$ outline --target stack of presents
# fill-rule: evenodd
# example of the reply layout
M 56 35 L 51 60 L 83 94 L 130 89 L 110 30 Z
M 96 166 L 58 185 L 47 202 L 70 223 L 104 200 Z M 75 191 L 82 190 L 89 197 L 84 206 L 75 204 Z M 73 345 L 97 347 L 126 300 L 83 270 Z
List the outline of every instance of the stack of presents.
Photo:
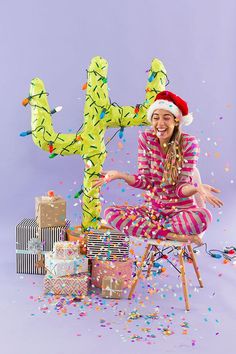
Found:
M 98 229 L 92 229 L 83 234 L 81 226 L 71 226 L 70 221 L 66 219 L 66 201 L 61 197 L 55 195 L 53 191 L 49 191 L 47 196 L 35 197 L 35 219 L 23 219 L 16 227 L 16 265 L 17 273 L 30 274 L 37 274 L 44 275 L 44 294 L 69 295 L 78 298 L 82 298 L 88 294 L 89 288 L 93 289 L 96 287 L 102 289 L 102 296 L 106 298 L 113 298 L 118 299 L 122 297 L 123 290 L 129 286 L 132 278 L 132 261 L 129 257 L 129 237 L 120 232 L 108 227 L 102 226 Z

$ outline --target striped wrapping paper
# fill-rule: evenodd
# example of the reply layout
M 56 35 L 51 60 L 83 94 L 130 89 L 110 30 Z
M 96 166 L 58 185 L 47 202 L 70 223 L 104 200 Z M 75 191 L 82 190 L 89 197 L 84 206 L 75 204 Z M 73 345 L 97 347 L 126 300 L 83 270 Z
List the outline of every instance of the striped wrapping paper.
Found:
M 38 255 L 35 251 L 29 250 L 29 245 L 32 240 L 39 239 L 42 243 L 42 247 L 43 249 L 42 254 L 43 260 L 45 252 L 52 251 L 54 242 L 64 240 L 65 238 L 65 233 L 70 224 L 69 220 L 66 221 L 66 226 L 62 227 L 53 227 L 41 229 L 37 226 L 35 219 L 23 219 L 16 227 L 16 272 L 26 274 L 45 274 L 46 272 L 44 268 L 39 268 L 35 267 L 35 263 L 36 263 L 38 259 Z
M 44 278 L 44 292 L 45 294 L 50 293 L 57 295 L 72 295 L 78 297 L 83 297 L 87 295 L 88 289 L 88 274 L 86 273 L 80 273 L 82 274 L 73 275 L 62 277 L 58 277 L 47 274 Z
M 95 230 L 87 232 L 87 257 L 91 259 L 107 260 L 111 260 L 124 261 L 128 259 L 129 255 L 129 237 L 122 233 L 113 229 L 106 229 L 104 230 L 100 229 Z

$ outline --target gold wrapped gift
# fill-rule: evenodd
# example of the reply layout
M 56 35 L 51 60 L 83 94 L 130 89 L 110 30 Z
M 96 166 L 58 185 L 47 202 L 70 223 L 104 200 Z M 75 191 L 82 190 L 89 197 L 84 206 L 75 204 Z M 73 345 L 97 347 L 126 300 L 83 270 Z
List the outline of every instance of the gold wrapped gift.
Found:
M 119 299 L 122 297 L 123 285 L 123 280 L 114 278 L 111 276 L 104 276 L 102 282 L 102 297 L 106 298 L 110 298 Z
M 65 226 L 66 220 L 66 202 L 62 197 L 53 195 L 51 196 L 46 196 L 36 197 L 35 200 L 35 207 L 36 221 L 39 227 L 39 228 L 43 228 L 61 226 Z

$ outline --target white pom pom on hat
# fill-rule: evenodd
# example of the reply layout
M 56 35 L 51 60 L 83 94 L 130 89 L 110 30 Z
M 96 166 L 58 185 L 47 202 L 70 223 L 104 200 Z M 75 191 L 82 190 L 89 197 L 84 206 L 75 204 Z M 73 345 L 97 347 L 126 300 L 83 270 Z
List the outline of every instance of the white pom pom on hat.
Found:
M 159 93 L 158 93 L 153 104 L 148 108 L 147 113 L 147 119 L 151 122 L 152 117 L 153 113 L 156 109 L 164 109 L 170 112 L 178 119 L 179 119 L 180 125 L 186 125 L 186 126 L 191 124 L 193 120 L 193 116 L 192 113 L 189 113 L 187 103 L 180 97 L 169 91 L 163 91 Z

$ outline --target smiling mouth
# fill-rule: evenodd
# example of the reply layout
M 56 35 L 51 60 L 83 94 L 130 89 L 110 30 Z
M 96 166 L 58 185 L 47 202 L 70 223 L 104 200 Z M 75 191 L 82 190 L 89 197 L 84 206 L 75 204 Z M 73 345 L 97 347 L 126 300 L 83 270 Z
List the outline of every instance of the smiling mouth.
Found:
M 157 136 L 158 136 L 160 137 L 164 135 L 167 130 L 167 128 L 163 129 L 157 129 Z

